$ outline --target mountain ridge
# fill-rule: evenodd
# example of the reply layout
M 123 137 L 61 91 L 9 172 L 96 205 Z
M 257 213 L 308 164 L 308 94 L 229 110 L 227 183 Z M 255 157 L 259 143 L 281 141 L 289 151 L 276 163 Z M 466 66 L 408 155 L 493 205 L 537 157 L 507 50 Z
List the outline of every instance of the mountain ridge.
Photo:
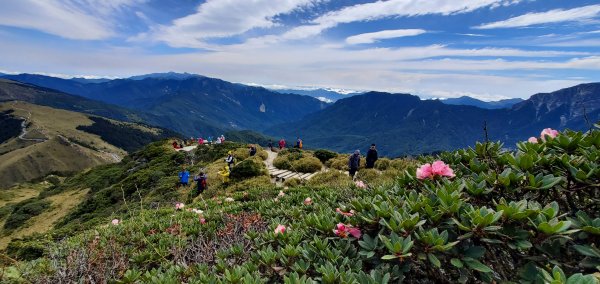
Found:
M 255 87 L 232 83 L 223 80 L 201 76 L 195 76 L 184 79 L 166 79 L 146 78 L 139 80 L 117 79 L 102 83 L 84 84 L 75 81 L 38 75 L 23 74 L 3 76 L 5 78 L 55 89 L 71 94 L 116 105 L 140 112 L 155 114 L 157 120 L 152 120 L 152 124 L 170 128 L 187 135 L 218 135 L 227 130 L 262 130 L 272 125 L 293 121 L 325 107 L 324 103 L 312 97 L 292 94 L 284 96 L 261 87 Z
M 451 98 L 439 100 L 445 104 L 456 105 L 465 105 L 476 106 L 481 108 L 492 109 L 510 108 L 514 105 L 525 100 L 518 98 L 498 100 L 499 101 L 485 101 L 477 99 L 472 97 L 466 96 L 462 96 L 457 98 Z
M 282 136 L 291 139 L 299 136 L 303 139 L 305 147 L 318 148 L 327 148 L 342 152 L 350 152 L 356 149 L 363 149 L 372 143 L 376 143 L 381 154 L 392 156 L 413 155 L 460 148 L 485 139 L 484 122 L 489 140 L 499 140 L 511 145 L 530 136 L 538 136 L 539 129 L 548 128 L 582 130 L 589 129 L 581 110 L 582 105 L 588 106 L 587 114 L 592 123 L 600 119 L 600 82 L 580 85 L 550 93 L 537 95 L 508 109 L 485 109 L 473 106 L 455 105 L 448 105 L 438 100 L 420 100 L 417 96 L 406 94 L 395 94 L 380 92 L 371 92 L 339 100 L 327 108 L 294 123 L 272 127 L 265 132 L 276 137 Z M 580 104 L 569 97 L 585 98 L 585 104 Z

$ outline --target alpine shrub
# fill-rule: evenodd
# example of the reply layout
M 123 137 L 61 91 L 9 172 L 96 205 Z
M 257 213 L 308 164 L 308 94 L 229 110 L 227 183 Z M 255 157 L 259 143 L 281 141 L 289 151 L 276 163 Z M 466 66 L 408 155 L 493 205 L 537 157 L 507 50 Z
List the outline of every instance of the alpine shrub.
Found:
M 263 168 L 264 166 L 262 162 L 259 162 L 254 159 L 246 159 L 235 165 L 232 170 L 230 174 L 230 178 L 239 180 L 249 178 L 255 177 L 263 174 Z
M 387 158 L 379 158 L 375 163 L 375 168 L 378 170 L 382 171 L 386 170 L 391 167 L 391 160 Z
M 311 156 L 307 156 L 297 160 L 292 163 L 292 167 L 296 172 L 307 173 L 313 173 L 321 170 L 322 169 L 322 165 L 320 161 L 316 158 Z
M 326 163 L 329 160 L 338 156 L 338 154 L 334 152 L 327 150 L 323 149 L 319 149 L 314 152 L 314 156 L 319 159 L 322 163 Z

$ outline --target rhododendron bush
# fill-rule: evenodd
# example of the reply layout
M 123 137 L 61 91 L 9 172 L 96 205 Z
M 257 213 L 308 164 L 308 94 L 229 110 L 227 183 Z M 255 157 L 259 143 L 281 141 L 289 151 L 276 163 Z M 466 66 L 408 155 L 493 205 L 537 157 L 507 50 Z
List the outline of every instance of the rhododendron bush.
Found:
M 471 148 L 422 157 L 415 164 L 398 175 L 392 184 L 363 187 L 356 184 L 335 188 L 294 187 L 281 192 L 277 190 L 249 189 L 226 198 L 204 199 L 186 205 L 189 211 L 171 206 L 145 209 L 136 214 L 119 216 L 118 226 L 101 226 L 56 243 L 38 260 L 11 265 L 11 277 L 36 283 L 82 282 L 155 283 L 399 283 L 503 283 L 598 283 L 600 264 L 600 131 L 596 128 L 586 133 L 568 131 L 560 133 L 545 129 L 539 139 L 521 142 L 512 150 L 499 143 L 477 143 Z

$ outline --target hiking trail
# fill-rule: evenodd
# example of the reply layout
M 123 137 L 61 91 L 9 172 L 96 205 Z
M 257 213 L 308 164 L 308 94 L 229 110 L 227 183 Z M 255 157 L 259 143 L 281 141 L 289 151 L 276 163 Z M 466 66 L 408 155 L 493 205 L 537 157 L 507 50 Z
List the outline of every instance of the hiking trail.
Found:
M 275 182 L 280 181 L 282 182 L 288 179 L 295 178 L 302 180 L 308 180 L 321 171 L 313 173 L 303 173 L 286 170 L 277 169 L 277 168 L 273 166 L 273 161 L 277 156 L 277 152 L 274 152 L 269 149 L 264 149 L 268 154 L 268 158 L 264 162 L 268 170 L 271 177 L 274 178 Z
M 25 109 L 20 108 L 16 106 L 16 102 L 13 102 L 13 108 L 25 112 L 27 112 L 27 117 L 19 116 L 17 116 L 23 119 L 21 123 L 21 134 L 17 137 L 21 140 L 25 141 L 44 142 L 48 140 L 48 138 L 25 138 L 25 137 L 28 133 L 27 127 L 32 115 L 30 111 Z

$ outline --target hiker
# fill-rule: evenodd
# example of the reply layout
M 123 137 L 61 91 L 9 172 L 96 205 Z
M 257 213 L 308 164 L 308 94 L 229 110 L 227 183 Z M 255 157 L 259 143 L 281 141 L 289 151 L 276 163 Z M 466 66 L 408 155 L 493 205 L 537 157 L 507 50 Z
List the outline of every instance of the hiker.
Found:
M 360 166 L 360 152 L 361 151 L 357 150 L 349 157 L 348 168 L 349 166 L 349 174 L 353 179 L 356 172 Z
M 211 136 L 209 136 L 208 139 L 208 143 L 212 145 L 213 141 L 213 137 Z
M 199 137 L 198 140 L 198 145 L 203 145 L 204 143 L 204 142 L 203 138 Z
M 174 149 L 179 149 L 179 145 L 178 145 L 177 141 L 173 141 L 172 145 Z
M 371 144 L 370 148 L 367 153 L 366 158 L 366 168 L 374 168 L 375 164 L 375 163 L 378 159 L 378 153 L 376 149 L 376 145 L 375 144 Z
M 228 184 L 229 180 L 230 170 L 231 169 L 226 166 L 224 166 L 224 167 L 221 171 L 217 172 L 222 176 L 223 182 L 224 184 Z
M 184 148 L 183 141 L 180 141 L 179 143 L 179 147 L 180 149 Z
M 189 180 L 189 176 L 190 174 L 188 170 L 184 167 L 182 167 L 182 171 L 180 172 L 179 173 L 179 182 L 177 186 L 178 188 L 181 186 L 188 186 Z
M 217 137 L 215 144 L 221 144 L 221 138 L 219 137 Z
M 201 171 L 198 175 L 193 178 L 193 180 L 197 182 L 197 189 L 195 193 L 192 195 L 195 197 L 197 196 L 207 189 L 207 177 L 203 171 Z
M 282 138 L 279 142 L 279 149 L 281 150 L 285 148 L 286 143 L 284 139 Z
M 271 152 L 272 151 L 273 153 L 273 144 L 271 139 L 268 144 L 268 146 Z
M 254 156 L 256 154 L 257 150 L 255 146 L 254 145 L 250 145 L 249 149 L 250 147 L 249 152 L 250 156 Z
M 232 170 L 235 160 L 234 155 L 233 157 L 232 151 L 228 151 L 228 155 L 225 161 L 228 165 L 230 171 Z
M 297 140 L 297 148 L 302 149 L 303 147 L 303 140 L 299 138 Z
M 225 136 L 223 135 L 220 136 L 221 142 L 222 143 L 226 142 L 225 141 Z

